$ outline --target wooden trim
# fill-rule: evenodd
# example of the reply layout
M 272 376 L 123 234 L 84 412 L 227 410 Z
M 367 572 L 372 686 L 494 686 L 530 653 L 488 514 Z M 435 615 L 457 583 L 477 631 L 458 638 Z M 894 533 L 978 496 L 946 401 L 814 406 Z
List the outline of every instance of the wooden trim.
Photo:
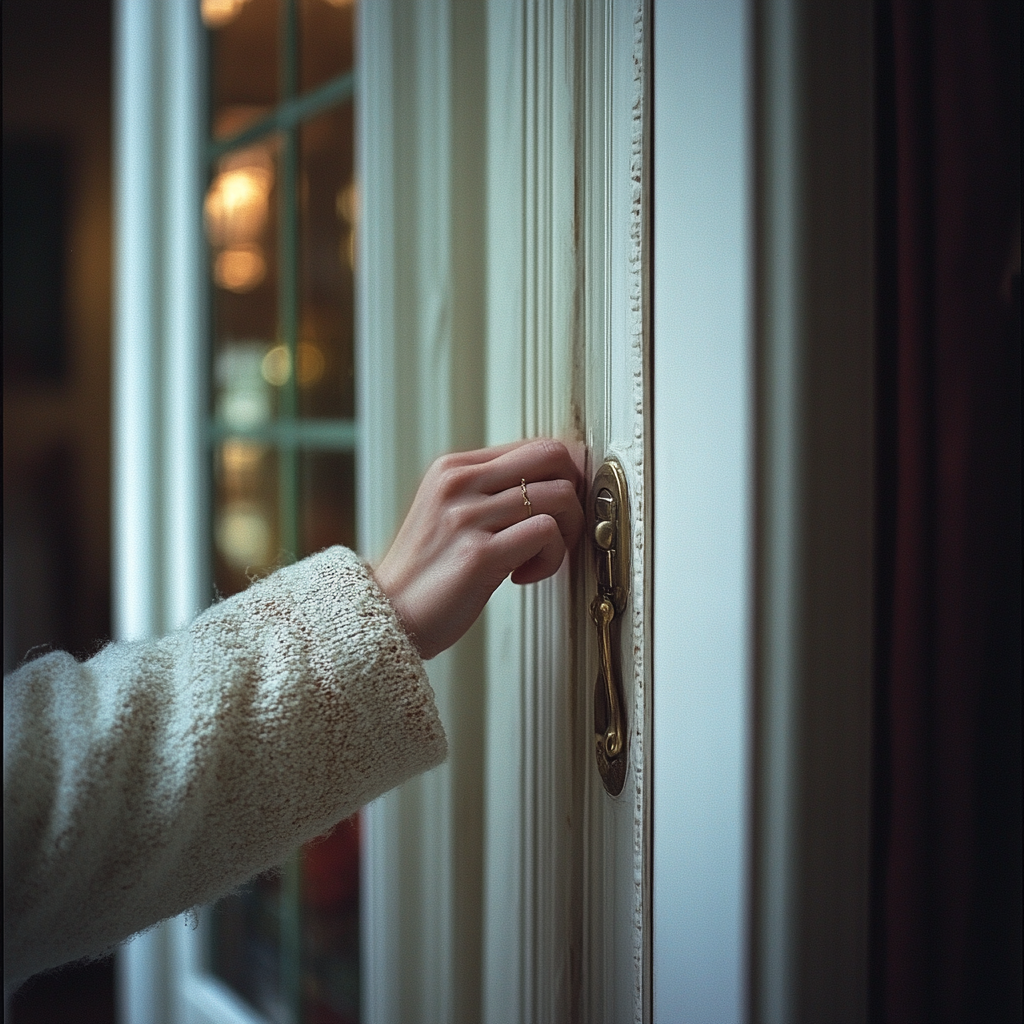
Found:
M 629 768 L 623 792 L 615 799 L 605 793 L 594 765 L 591 701 L 597 670 L 593 633 L 587 610 L 596 585 L 588 556 L 576 606 L 578 632 L 582 642 L 577 681 L 580 717 L 576 753 L 584 784 L 585 880 L 582 1020 L 651 1020 L 650 796 L 651 704 L 650 474 L 649 275 L 649 7 L 643 0 L 581 4 L 581 100 L 587 105 L 577 129 L 582 157 L 577 176 L 583 181 L 581 215 L 584 250 L 580 275 L 582 319 L 577 328 L 578 361 L 587 368 L 574 400 L 583 411 L 588 451 L 594 468 L 609 454 L 618 457 L 626 475 L 631 505 L 633 586 L 621 636 L 623 685 L 629 720 Z
M 187 623 L 209 602 L 207 451 L 205 441 L 206 387 L 206 249 L 201 220 L 205 173 L 204 47 L 198 9 L 190 0 L 165 3 L 119 0 L 115 14 L 116 319 L 114 337 L 114 632 L 120 641 L 158 635 Z M 185 925 L 178 920 L 165 922 L 127 942 L 117 953 L 118 1010 L 124 1024 L 168 1024 L 181 1016 L 180 989 L 191 978 L 176 959 L 174 934 Z M 169 391 L 163 385 L 169 378 L 180 385 Z
M 379 558 L 392 540 L 429 462 L 442 452 L 482 446 L 482 370 L 484 187 L 479 151 L 483 137 L 482 12 L 455 11 L 449 0 L 427 0 L 414 6 L 395 1 L 360 6 L 359 173 L 363 189 L 358 310 L 358 533 L 360 550 L 370 559 Z M 483 842 L 483 627 L 478 627 L 427 667 L 450 744 L 447 763 L 376 801 L 365 812 L 362 894 L 363 1005 L 366 1019 L 374 1024 L 420 1020 L 479 1021 L 480 1014 Z
M 576 447 L 589 466 L 613 451 L 625 464 L 633 502 L 635 587 L 622 648 L 636 654 L 623 662 L 631 727 L 630 771 L 625 792 L 613 802 L 603 790 L 593 760 L 591 693 L 596 669 L 587 608 L 594 576 L 585 553 L 547 583 L 524 592 L 505 584 L 492 599 L 488 612 L 487 842 L 484 1019 L 489 1021 L 638 1020 L 649 1018 L 649 808 L 646 777 L 649 740 L 649 592 L 645 585 L 648 465 L 645 444 L 647 283 L 647 7 L 643 0 L 586 0 L 513 5 L 494 0 L 489 8 L 488 222 L 488 442 L 550 432 Z
M 513 5 L 497 0 L 489 5 L 488 222 L 488 443 L 548 433 L 572 440 L 568 411 L 575 292 L 574 213 L 574 58 L 573 7 L 550 0 Z M 566 825 L 572 778 L 568 566 L 553 579 L 526 590 L 503 584 L 488 608 L 487 850 L 485 884 L 484 1021 L 569 1021 L 573 983 L 571 849 Z

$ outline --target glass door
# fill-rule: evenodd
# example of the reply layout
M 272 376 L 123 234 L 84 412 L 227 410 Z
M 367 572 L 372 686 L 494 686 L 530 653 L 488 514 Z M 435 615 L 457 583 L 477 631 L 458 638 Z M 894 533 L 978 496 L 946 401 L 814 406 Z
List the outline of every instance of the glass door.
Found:
M 210 267 L 212 384 L 209 425 L 212 483 L 214 585 L 220 597 L 236 593 L 272 569 L 333 544 L 355 545 L 354 272 L 360 195 L 354 175 L 354 4 L 349 0 L 200 0 L 209 39 L 209 181 L 203 211 Z M 359 1020 L 359 817 L 299 852 L 278 875 L 258 879 L 213 907 L 206 932 L 207 967 L 264 1019 L 281 1024 L 340 1024 Z

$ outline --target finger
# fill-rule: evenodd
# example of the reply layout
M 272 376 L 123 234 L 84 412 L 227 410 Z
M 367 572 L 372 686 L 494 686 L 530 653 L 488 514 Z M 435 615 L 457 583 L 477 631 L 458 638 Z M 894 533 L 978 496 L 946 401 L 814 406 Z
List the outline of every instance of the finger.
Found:
M 562 563 L 566 550 L 563 538 L 553 517 L 546 515 L 536 515 L 491 536 L 492 550 L 501 570 L 502 578 L 512 572 L 513 581 L 519 583 L 534 582 L 552 575 Z
M 577 490 L 582 475 L 567 447 L 556 439 L 540 438 L 528 442 L 495 458 L 481 467 L 476 483 L 481 492 L 494 494 L 520 485 L 520 481 L 525 479 L 528 487 L 534 481 L 561 479 L 569 480 Z
M 440 457 L 439 461 L 446 462 L 453 467 L 470 466 L 485 463 L 532 442 L 531 439 L 521 439 L 500 445 L 474 450 L 459 452 L 453 452 Z
M 492 532 L 500 531 L 529 517 L 544 514 L 552 516 L 556 521 L 567 549 L 574 547 L 584 526 L 584 514 L 572 482 L 562 479 L 534 482 L 527 487 L 530 506 L 525 505 L 522 486 L 518 486 L 487 498 L 485 508 L 486 518 L 479 524 Z
M 538 582 L 549 577 L 555 573 L 560 566 L 561 562 L 551 563 L 541 556 L 537 556 L 512 572 L 510 577 L 513 583 L 520 585 L 525 585 Z

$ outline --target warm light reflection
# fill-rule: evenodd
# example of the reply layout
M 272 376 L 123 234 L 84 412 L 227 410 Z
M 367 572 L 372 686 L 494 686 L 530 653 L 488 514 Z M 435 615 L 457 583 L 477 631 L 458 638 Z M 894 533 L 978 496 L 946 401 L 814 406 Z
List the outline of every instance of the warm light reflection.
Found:
M 251 568 L 265 566 L 270 562 L 272 535 L 269 517 L 256 505 L 250 502 L 240 501 L 227 504 L 219 513 L 216 529 L 216 543 L 221 554 L 232 567 L 244 571 Z
M 221 161 L 219 173 L 210 185 L 204 205 L 205 223 L 210 242 L 216 247 L 226 247 L 255 241 L 266 226 L 269 212 L 269 197 L 273 182 L 273 161 L 264 147 L 253 147 L 225 158 Z
M 266 451 L 265 446 L 238 439 L 228 439 L 222 444 L 221 455 L 222 469 L 226 488 L 231 489 L 240 488 L 258 469 Z
M 354 179 L 338 190 L 335 200 L 335 207 L 338 218 L 349 229 L 342 232 L 339 251 L 339 260 L 351 270 L 355 270 L 357 251 L 357 231 L 360 213 L 360 195 L 358 183 Z
M 209 28 L 215 29 L 223 27 L 232 21 L 249 0 L 201 0 L 201 16 L 203 24 Z
M 331 6 L 341 9 L 352 7 L 355 0 L 324 0 Z
M 276 387 L 282 387 L 290 377 L 290 357 L 287 348 L 282 345 L 277 345 L 268 351 L 261 364 L 261 374 L 268 383 Z
M 273 158 L 265 144 L 229 154 L 220 161 L 219 172 L 210 185 L 204 204 L 204 218 L 209 239 L 216 252 L 213 262 L 214 278 L 219 287 L 238 293 L 245 293 L 257 287 L 266 278 L 267 266 L 263 248 L 257 242 L 267 226 L 269 214 L 269 200 L 274 178 Z
M 297 377 L 298 384 L 303 387 L 311 386 L 322 378 L 325 368 L 325 359 L 320 349 L 314 345 L 306 342 L 300 342 L 298 346 L 297 357 L 298 370 Z
M 257 245 L 245 245 L 224 250 L 217 254 L 214 261 L 214 278 L 219 287 L 238 293 L 245 293 L 254 289 L 266 278 L 266 262 L 261 248 Z
M 354 179 L 337 191 L 335 202 L 336 212 L 339 218 L 348 224 L 355 225 L 359 221 L 360 203 L 360 195 L 358 183 Z
M 303 341 L 297 345 L 297 362 L 298 366 L 297 383 L 303 387 L 308 387 L 318 382 L 323 376 L 326 366 L 326 361 L 320 348 L 311 343 Z M 289 352 L 285 346 L 278 345 L 268 351 L 262 362 L 261 371 L 263 378 L 272 385 L 278 387 L 283 386 L 289 379 L 291 372 L 291 364 Z

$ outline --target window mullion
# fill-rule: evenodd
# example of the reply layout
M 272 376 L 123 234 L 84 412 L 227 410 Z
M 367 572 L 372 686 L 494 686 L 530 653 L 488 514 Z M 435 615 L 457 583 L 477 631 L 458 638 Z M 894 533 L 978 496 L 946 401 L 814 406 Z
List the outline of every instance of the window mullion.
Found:
M 290 426 L 298 417 L 298 345 L 299 295 L 298 264 L 299 219 L 298 198 L 298 149 L 299 123 L 284 129 L 282 141 L 279 234 L 279 320 L 280 342 L 287 349 L 290 372 L 280 391 L 279 419 Z M 280 943 L 281 993 L 294 1021 L 302 1021 L 302 991 L 301 854 L 296 852 L 283 867 L 280 897 Z M 299 556 L 299 448 L 294 433 L 290 440 L 283 437 L 279 452 L 279 487 L 280 543 L 283 558 L 289 562 Z M 285 0 L 282 5 L 281 102 L 286 105 L 295 99 L 298 89 L 298 21 L 297 0 Z
M 284 131 L 282 141 L 279 237 L 279 317 L 280 343 L 287 349 L 290 372 L 281 389 L 279 415 L 281 421 L 290 422 L 297 418 L 298 408 L 297 373 L 298 325 L 298 240 L 299 229 L 298 190 L 298 125 Z M 299 552 L 298 507 L 298 452 L 295 444 L 283 444 L 279 456 L 280 544 L 284 558 L 290 560 L 296 558 Z M 295 98 L 298 82 L 298 18 L 295 0 L 288 0 L 283 5 L 281 98 L 284 103 Z

